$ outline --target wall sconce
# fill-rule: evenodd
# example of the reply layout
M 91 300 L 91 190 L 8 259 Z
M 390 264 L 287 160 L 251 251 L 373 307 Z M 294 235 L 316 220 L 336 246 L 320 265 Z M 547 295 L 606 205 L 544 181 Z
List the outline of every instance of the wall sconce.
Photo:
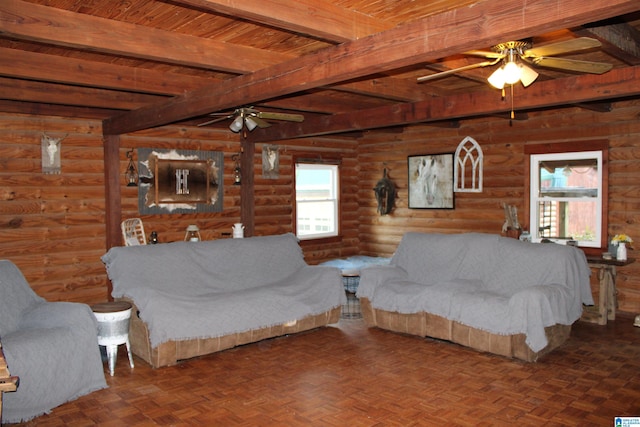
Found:
M 232 156 L 232 160 L 236 161 L 235 162 L 235 165 L 233 173 L 234 175 L 234 184 L 232 185 L 241 185 L 241 170 L 239 161 L 240 159 L 240 154 L 236 154 Z
M 129 160 L 129 162 L 125 174 L 126 181 L 128 187 L 138 187 L 138 182 L 139 176 L 135 167 L 133 160 L 133 149 L 132 149 L 125 154 Z
M 185 237 L 184 240 L 187 241 L 193 242 L 197 242 L 201 240 L 199 229 L 197 225 L 189 225 L 186 229 Z

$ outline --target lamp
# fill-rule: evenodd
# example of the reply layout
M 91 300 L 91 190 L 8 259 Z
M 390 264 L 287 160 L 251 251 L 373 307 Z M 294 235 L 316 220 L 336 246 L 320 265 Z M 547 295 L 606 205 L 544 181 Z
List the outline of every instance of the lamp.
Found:
M 233 173 L 234 173 L 234 184 L 232 185 L 241 185 L 241 170 L 239 160 L 240 154 L 236 154 L 232 156 L 232 161 L 233 159 L 235 161 L 235 165 Z
M 201 240 L 201 238 L 198 225 L 189 225 L 186 229 L 186 230 L 184 241 L 197 242 Z
M 250 131 L 254 130 L 257 126 L 258 125 L 257 122 L 250 117 L 246 117 L 245 119 L 245 123 L 249 131 Z
M 526 65 L 521 63 L 517 62 L 517 51 L 513 48 L 509 48 L 505 58 L 505 64 L 492 73 L 488 80 L 489 83 L 494 87 L 498 89 L 503 89 L 506 84 L 512 85 L 520 81 L 524 87 L 527 87 L 537 79 L 538 73 Z
M 243 126 L 243 119 L 242 115 L 238 115 L 230 125 L 229 128 L 232 131 L 236 133 L 240 132 Z
M 128 187 L 138 187 L 138 179 L 139 177 L 133 161 L 133 149 L 132 149 L 126 153 L 126 157 L 130 160 L 129 161 L 125 174 L 126 182 Z

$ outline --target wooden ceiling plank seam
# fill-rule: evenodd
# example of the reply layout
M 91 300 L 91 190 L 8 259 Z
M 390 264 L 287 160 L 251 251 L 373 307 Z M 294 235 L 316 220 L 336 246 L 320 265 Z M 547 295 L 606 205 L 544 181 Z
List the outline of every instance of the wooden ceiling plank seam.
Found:
M 252 133 L 249 137 L 250 141 L 256 143 L 268 142 L 276 140 L 318 136 L 351 130 L 366 130 L 384 127 L 472 117 L 475 116 L 497 114 L 508 111 L 512 108 L 511 99 L 502 100 L 499 91 L 483 92 L 467 93 L 412 103 L 398 104 L 388 107 L 382 107 L 322 117 L 309 118 L 302 123 L 290 123 Z M 615 70 L 603 75 L 583 75 L 541 82 L 515 92 L 514 103 L 516 110 L 524 110 L 574 104 L 596 100 L 604 100 L 640 94 L 640 66 Z
M 0 2 L 0 34 L 19 39 L 74 48 L 87 49 L 118 55 L 132 56 L 155 61 L 223 71 L 236 74 L 254 71 L 291 59 L 290 55 L 167 31 L 68 11 L 17 0 Z
M 337 43 L 353 40 L 392 28 L 392 24 L 365 14 L 338 6 L 328 1 L 312 0 L 245 0 L 240 2 L 232 0 L 178 0 L 173 3 L 191 6 L 248 20 L 302 34 L 332 42 Z
M 568 0 L 563 1 L 547 0 L 524 4 L 518 0 L 486 0 L 469 7 L 454 10 L 420 19 L 371 36 L 338 45 L 248 74 L 229 79 L 214 88 L 205 88 L 187 93 L 169 101 L 149 106 L 105 120 L 103 127 L 106 133 L 124 133 L 156 126 L 223 109 L 328 85 L 439 58 L 452 53 L 467 51 L 478 45 L 490 45 L 495 39 L 515 39 L 529 37 L 535 34 L 608 18 L 637 10 L 637 2 L 633 0 L 611 0 L 604 4 L 598 1 Z

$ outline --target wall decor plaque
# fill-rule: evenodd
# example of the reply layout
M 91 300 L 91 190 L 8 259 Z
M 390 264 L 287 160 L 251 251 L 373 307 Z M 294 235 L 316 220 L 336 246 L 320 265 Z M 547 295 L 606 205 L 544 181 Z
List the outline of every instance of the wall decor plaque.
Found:
M 222 212 L 223 152 L 212 151 L 139 148 L 138 152 L 139 166 L 139 189 L 138 200 L 140 213 L 145 214 L 179 213 Z

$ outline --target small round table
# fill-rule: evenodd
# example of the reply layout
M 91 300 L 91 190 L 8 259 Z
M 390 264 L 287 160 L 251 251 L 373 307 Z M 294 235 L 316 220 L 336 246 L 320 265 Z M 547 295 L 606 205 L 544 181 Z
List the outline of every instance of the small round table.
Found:
M 126 344 L 130 367 L 134 369 L 134 364 L 131 352 L 129 338 L 128 334 L 129 330 L 129 325 L 132 307 L 131 303 L 123 301 L 115 301 L 96 304 L 91 307 L 98 322 L 98 344 L 106 347 L 107 356 L 108 358 L 110 375 L 113 377 L 117 358 L 117 353 L 118 345 Z

